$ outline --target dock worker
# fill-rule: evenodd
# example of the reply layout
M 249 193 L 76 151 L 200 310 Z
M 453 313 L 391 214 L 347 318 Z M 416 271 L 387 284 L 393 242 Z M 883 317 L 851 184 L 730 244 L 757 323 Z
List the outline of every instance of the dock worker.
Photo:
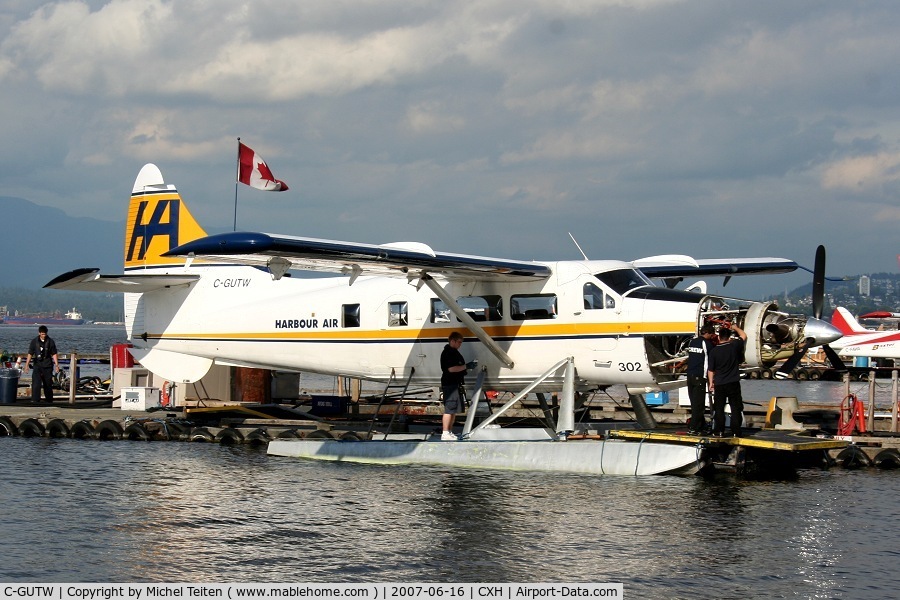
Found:
M 452 432 L 453 424 L 457 413 L 465 411 L 462 387 L 464 383 L 464 378 L 469 369 L 476 369 L 477 361 L 466 362 L 459 350 L 463 342 L 463 337 L 458 331 L 453 331 L 448 337 L 448 342 L 443 349 L 440 360 L 442 374 L 441 379 L 441 385 L 443 394 L 444 412 L 442 416 L 442 441 L 455 441 L 459 439 Z
M 57 348 L 54 340 L 48 336 L 48 328 L 42 324 L 38 329 L 38 335 L 30 343 L 23 372 L 27 373 L 31 362 L 34 361 L 34 371 L 32 375 L 32 402 L 39 403 L 41 395 L 41 388 L 43 388 L 44 395 L 47 402 L 53 402 L 52 378 L 55 373 L 59 371 Z
M 730 430 L 733 436 L 740 436 L 741 432 L 743 405 L 740 380 L 740 366 L 744 359 L 745 342 L 748 335 L 735 324 L 730 327 L 721 326 L 718 333 L 718 343 L 710 353 L 708 377 L 710 389 L 714 396 L 714 409 L 713 436 L 723 437 L 725 429 L 725 415 L 724 411 L 726 403 L 730 406 L 731 412 Z M 732 338 L 732 331 L 738 335 Z
M 688 353 L 686 374 L 687 378 L 687 387 L 691 408 L 688 435 L 700 435 L 708 432 L 708 426 L 704 415 L 708 390 L 709 353 L 715 345 L 716 333 L 715 328 L 710 324 L 704 324 L 701 328 L 699 334 L 690 341 L 687 348 Z

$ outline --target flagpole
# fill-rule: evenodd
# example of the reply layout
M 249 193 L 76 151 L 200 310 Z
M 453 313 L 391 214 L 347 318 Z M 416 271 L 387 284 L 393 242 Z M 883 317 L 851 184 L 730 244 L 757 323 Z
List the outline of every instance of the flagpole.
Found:
M 235 189 L 234 212 L 234 218 L 233 231 L 236 231 L 236 218 L 237 214 L 238 194 L 238 185 L 240 177 L 240 136 L 236 139 L 238 143 L 237 148 L 236 173 L 235 180 Z

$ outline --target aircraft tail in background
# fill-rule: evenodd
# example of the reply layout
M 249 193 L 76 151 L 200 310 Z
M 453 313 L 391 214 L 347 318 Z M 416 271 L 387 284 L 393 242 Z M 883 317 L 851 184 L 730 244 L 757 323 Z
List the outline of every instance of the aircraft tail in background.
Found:
M 834 312 L 831 321 L 832 324 L 845 335 L 862 334 L 860 333 L 868 334 L 873 332 L 862 327 L 847 309 L 843 307 L 837 307 Z

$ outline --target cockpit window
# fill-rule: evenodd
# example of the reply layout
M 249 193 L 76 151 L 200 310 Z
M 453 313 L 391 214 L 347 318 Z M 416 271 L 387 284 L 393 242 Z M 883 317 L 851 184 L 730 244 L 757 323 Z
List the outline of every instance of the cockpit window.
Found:
M 584 284 L 583 289 L 584 308 L 589 310 L 609 308 L 615 308 L 615 299 L 610 296 L 605 294 L 601 289 L 592 283 L 589 282 Z
M 616 270 L 594 274 L 598 279 L 607 285 L 618 294 L 624 295 L 631 290 L 640 287 L 654 285 L 649 279 L 639 271 L 634 269 L 620 269 Z

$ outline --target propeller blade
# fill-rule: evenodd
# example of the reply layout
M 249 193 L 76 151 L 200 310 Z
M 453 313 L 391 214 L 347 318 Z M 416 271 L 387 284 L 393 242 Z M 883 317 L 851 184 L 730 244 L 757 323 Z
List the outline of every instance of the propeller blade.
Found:
M 846 371 L 846 367 L 844 363 L 841 359 L 836 351 L 826 344 L 821 347 L 835 370 L 836 371 L 841 372 Z
M 825 280 L 825 249 L 824 245 L 819 245 L 816 252 L 814 267 L 812 294 L 813 314 L 816 319 L 821 319 L 824 306 Z
M 804 346 L 803 348 L 797 351 L 789 357 L 775 373 L 774 376 L 778 379 L 787 379 L 800 362 L 805 355 L 807 350 L 807 346 Z

